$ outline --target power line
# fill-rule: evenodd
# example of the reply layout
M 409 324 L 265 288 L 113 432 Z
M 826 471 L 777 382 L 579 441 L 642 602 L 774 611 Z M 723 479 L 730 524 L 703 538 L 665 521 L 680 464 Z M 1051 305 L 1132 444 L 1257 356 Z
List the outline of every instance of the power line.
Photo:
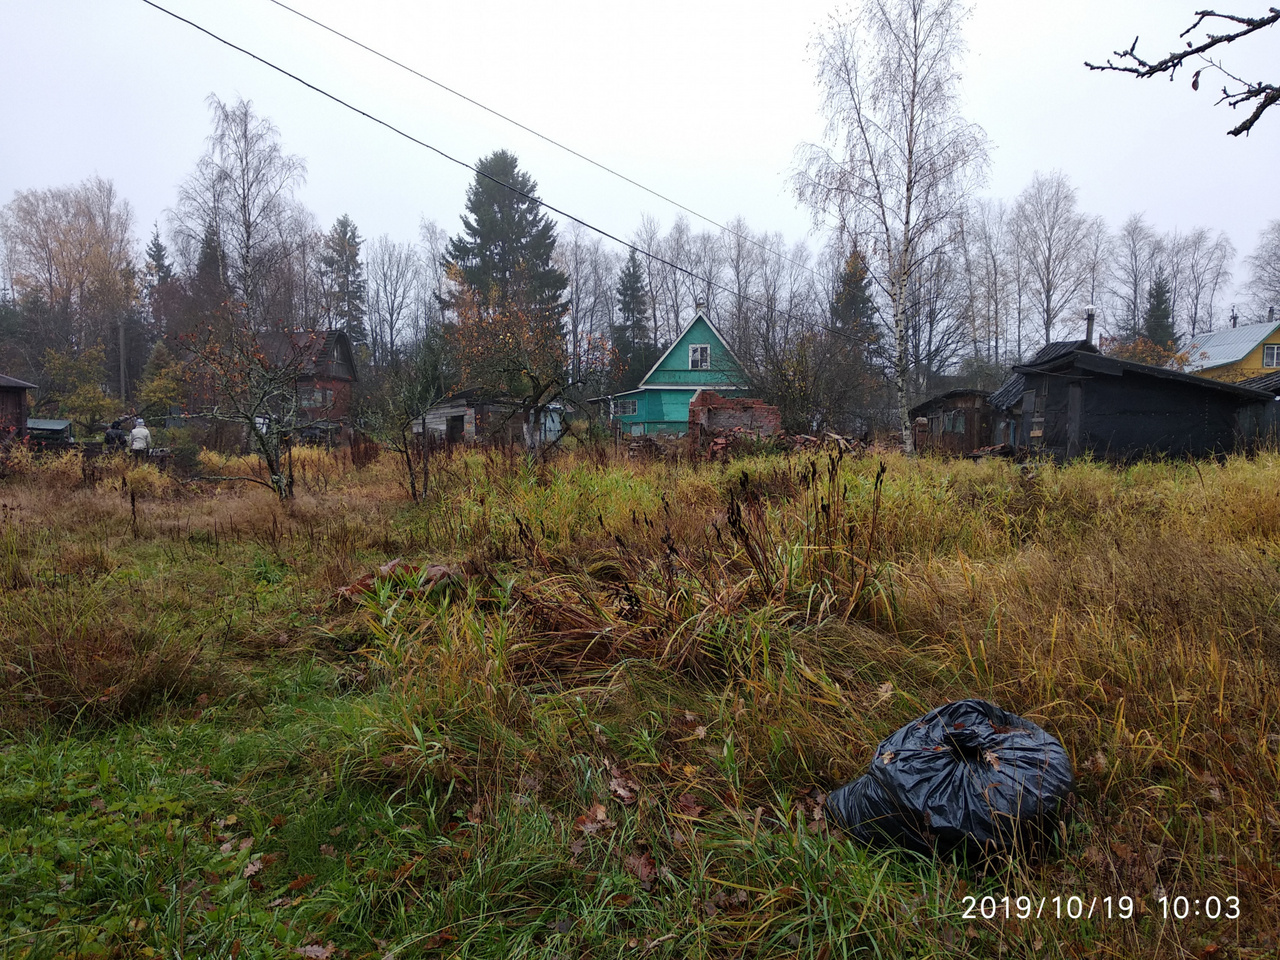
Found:
M 741 294 L 707 277 L 703 277 L 663 257 L 640 248 L 608 231 L 580 218 L 493 176 L 429 143 L 358 107 L 272 62 L 151 0 L 140 0 L 145 4 L 185 24 L 228 47 L 291 79 L 318 94 L 406 139 L 539 206 L 576 223 L 638 254 L 662 264 L 697 282 L 765 309 L 770 309 L 770 305 L 748 295 Z M 820 328 L 853 342 L 874 345 L 877 341 L 856 337 L 844 331 L 822 324 L 817 324 Z M 777 311 L 779 315 L 796 320 L 800 319 L 784 311 Z
M 788 256 L 780 250 L 775 251 L 750 236 L 741 234 L 729 227 L 683 204 L 540 132 L 376 49 L 278 0 L 267 1 L 389 63 L 486 112 L 659 199 L 717 228 L 766 252 L 776 255 L 791 264 L 812 273 L 812 269 Z

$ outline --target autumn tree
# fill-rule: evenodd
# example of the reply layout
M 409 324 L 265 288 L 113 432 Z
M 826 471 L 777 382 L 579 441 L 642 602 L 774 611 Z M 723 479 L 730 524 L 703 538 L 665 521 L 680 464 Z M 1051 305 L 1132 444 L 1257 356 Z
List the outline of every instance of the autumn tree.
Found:
M 201 416 L 211 421 L 231 424 L 246 433 L 251 450 L 261 458 L 269 478 L 265 481 L 252 477 L 236 477 L 268 486 L 283 500 L 292 496 L 292 479 L 285 462 L 294 431 L 302 418 L 297 380 L 310 365 L 323 336 L 318 333 L 286 330 L 258 331 L 233 313 L 183 335 L 180 339 L 187 384 L 199 407 Z
M 104 388 L 107 377 L 106 353 L 100 345 L 74 353 L 50 349 L 45 352 L 42 365 L 42 389 L 36 403 L 36 409 L 47 416 L 63 417 L 72 420 L 87 432 L 94 432 L 107 417 L 115 402 Z
M 541 422 L 548 406 L 562 395 L 567 384 L 567 355 L 556 312 L 527 304 L 535 301 L 518 287 L 511 288 L 512 299 L 504 303 L 481 299 L 468 282 L 461 268 L 450 264 L 449 280 L 452 285 L 450 300 L 454 320 L 450 333 L 460 381 L 465 384 L 480 384 L 497 393 L 520 400 L 527 447 L 535 448 L 541 433 Z
M 1143 80 L 1166 74 L 1171 81 L 1183 66 L 1194 68 L 1190 85 L 1193 91 L 1199 89 L 1201 76 L 1206 70 L 1225 79 L 1218 103 L 1227 103 L 1233 110 L 1242 106 L 1250 109 L 1249 115 L 1227 133 L 1233 136 L 1247 135 L 1266 111 L 1280 102 L 1280 86 L 1270 82 L 1246 80 L 1216 56 L 1218 48 L 1251 37 L 1280 24 L 1280 8 L 1271 7 L 1266 14 L 1254 17 L 1205 9 L 1196 12 L 1194 22 L 1178 36 L 1186 45 L 1156 61 L 1148 61 L 1136 53 L 1139 38 L 1135 38 L 1129 48 L 1113 52 L 1119 63 L 1109 59 L 1105 64 L 1085 63 L 1090 70 L 1122 72 Z
M 796 183 L 799 195 L 821 221 L 831 218 L 842 233 L 867 239 L 874 283 L 889 306 L 892 342 L 892 373 L 897 394 L 898 418 L 905 449 L 911 450 L 912 436 L 907 413 L 910 365 L 909 310 L 919 271 L 954 238 L 957 219 L 972 185 L 985 167 L 986 137 L 981 129 L 963 119 L 959 107 L 959 64 L 965 48 L 961 31 L 968 10 L 957 0 L 868 0 L 853 21 L 832 20 L 814 43 L 827 124 L 825 145 L 809 147 Z
M 132 209 L 109 180 L 94 177 L 74 186 L 18 192 L 0 213 L 0 230 L 3 234 L 15 300 L 25 315 L 26 334 L 34 339 L 27 347 L 39 358 L 46 349 L 75 353 L 101 345 L 115 375 L 111 380 L 123 397 L 146 356 L 145 333 L 137 328 L 138 316 Z

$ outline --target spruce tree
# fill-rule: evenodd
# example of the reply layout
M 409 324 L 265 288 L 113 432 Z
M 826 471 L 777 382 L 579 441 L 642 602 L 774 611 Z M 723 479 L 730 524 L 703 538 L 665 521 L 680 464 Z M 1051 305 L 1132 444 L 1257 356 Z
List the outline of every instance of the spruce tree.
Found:
M 326 311 L 332 328 L 345 331 L 353 343 L 362 343 L 367 339 L 364 323 L 366 308 L 366 281 L 360 255 L 363 240 L 350 216 L 343 214 L 324 237 L 320 261 L 320 271 L 326 294 Z
M 643 280 L 643 275 L 637 253 L 633 248 L 620 275 L 617 290 L 618 320 L 614 332 L 614 349 L 616 356 L 614 379 L 616 388 L 621 391 L 632 389 L 637 386 L 652 361 L 653 348 L 650 342 L 648 328 L 648 309 Z
M 556 242 L 554 225 L 537 202 L 537 183 L 519 167 L 516 156 L 501 149 L 477 162 L 477 174 L 466 195 L 466 214 L 462 215 L 463 232 L 450 240 L 444 257 L 445 265 L 454 267 L 483 311 L 518 309 L 541 321 L 553 320 L 558 326 L 569 306 L 562 298 L 568 285 L 568 276 L 552 264 Z
M 1160 349 L 1172 349 L 1176 347 L 1177 337 L 1172 314 L 1171 287 L 1166 273 L 1162 269 L 1157 271 L 1148 291 L 1146 308 L 1143 319 L 1142 336 Z
M 158 224 L 153 229 L 153 235 L 145 251 L 147 270 L 156 286 L 171 282 L 174 278 L 173 268 L 168 256 L 167 249 L 161 240 L 158 230 Z

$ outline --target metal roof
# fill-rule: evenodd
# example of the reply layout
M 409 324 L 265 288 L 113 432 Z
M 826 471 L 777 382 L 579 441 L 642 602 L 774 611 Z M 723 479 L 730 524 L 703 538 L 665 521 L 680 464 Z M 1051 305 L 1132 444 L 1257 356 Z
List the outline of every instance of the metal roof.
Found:
M 72 421 L 64 419 L 51 419 L 27 418 L 27 428 L 30 430 L 53 431 L 59 431 L 64 430 L 72 425 Z
M 1280 327 L 1280 322 L 1261 322 L 1218 330 L 1198 336 L 1185 348 L 1190 357 L 1185 369 L 1189 371 L 1200 370 L 1237 362 L 1241 360 Z
M 1052 361 L 1013 367 L 1016 373 L 1031 374 L 1058 372 L 1064 368 L 1072 367 L 1106 375 L 1121 376 L 1127 373 L 1139 374 L 1182 383 L 1203 389 L 1230 394 L 1242 400 L 1255 401 L 1272 399 L 1267 392 L 1240 384 L 1230 383 L 1164 367 L 1150 365 L 1103 355 L 1094 350 L 1077 350 L 1059 357 Z
M 38 389 L 36 385 L 14 378 L 0 374 L 0 388 Z

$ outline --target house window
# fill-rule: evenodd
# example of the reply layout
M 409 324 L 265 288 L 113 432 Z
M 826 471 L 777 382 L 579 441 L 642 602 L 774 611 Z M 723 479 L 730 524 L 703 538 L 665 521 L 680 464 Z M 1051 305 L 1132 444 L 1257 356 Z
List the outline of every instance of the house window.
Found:
M 695 344 L 689 346 L 689 370 L 706 370 L 710 369 L 709 349 L 709 344 Z
M 614 401 L 614 416 L 635 416 L 638 412 L 638 399 L 633 398 Z
M 326 408 L 332 405 L 334 397 L 332 389 L 320 387 L 303 388 L 300 392 L 300 405 L 306 408 Z
M 1263 363 L 1263 368 L 1280 368 L 1280 344 L 1269 344 L 1264 346 Z

